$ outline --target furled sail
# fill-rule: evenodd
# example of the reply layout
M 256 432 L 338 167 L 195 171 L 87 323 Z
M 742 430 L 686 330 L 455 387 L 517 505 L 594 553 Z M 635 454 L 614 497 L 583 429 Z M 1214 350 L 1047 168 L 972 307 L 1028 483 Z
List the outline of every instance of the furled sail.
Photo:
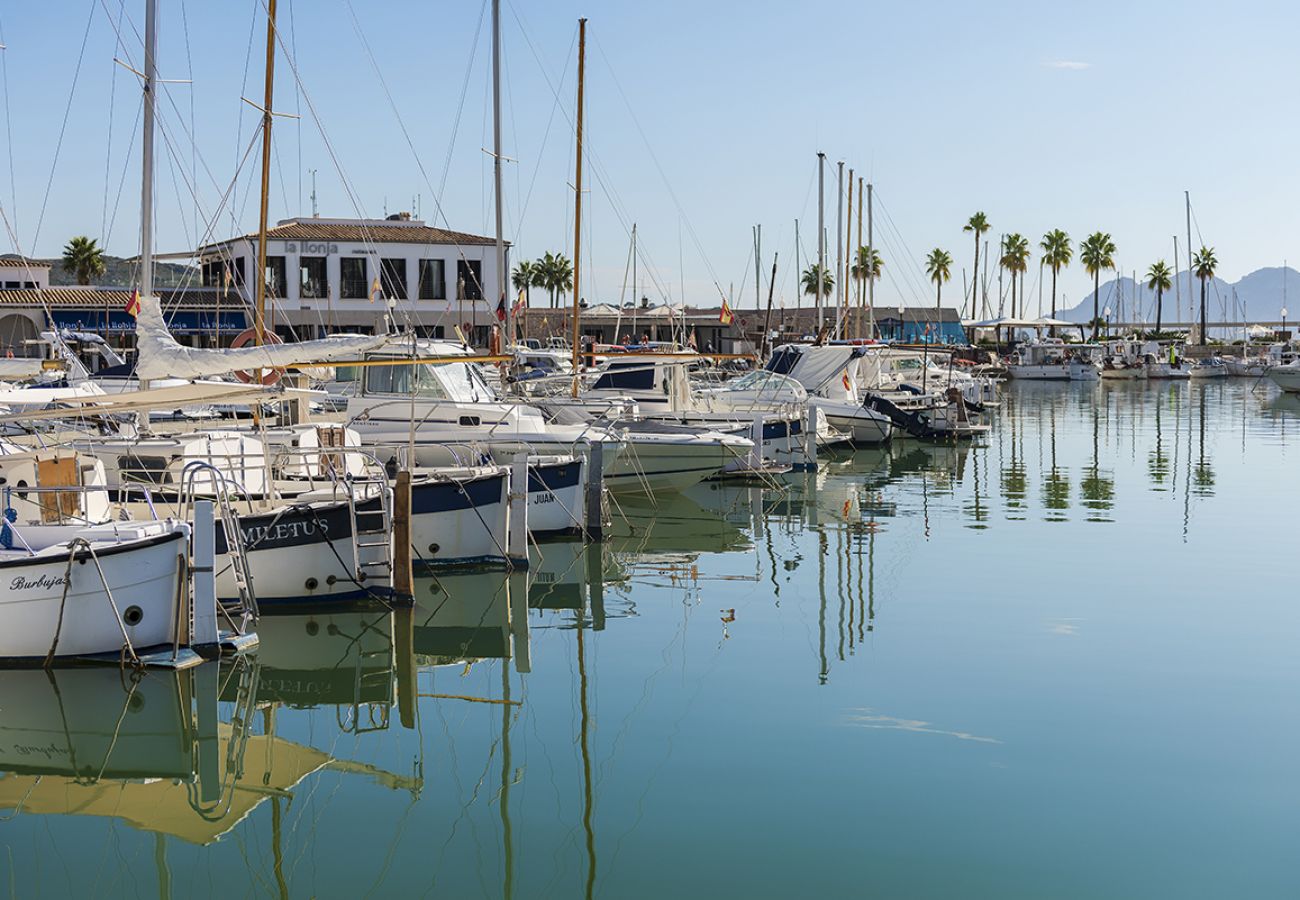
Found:
M 185 347 L 174 339 L 168 329 L 157 297 L 141 297 L 136 323 L 137 347 L 137 376 L 144 381 L 168 378 L 197 379 L 219 375 L 239 370 L 267 369 L 323 363 L 355 358 L 384 344 L 386 336 L 335 336 L 302 342 L 243 347 L 236 349 L 204 349 Z

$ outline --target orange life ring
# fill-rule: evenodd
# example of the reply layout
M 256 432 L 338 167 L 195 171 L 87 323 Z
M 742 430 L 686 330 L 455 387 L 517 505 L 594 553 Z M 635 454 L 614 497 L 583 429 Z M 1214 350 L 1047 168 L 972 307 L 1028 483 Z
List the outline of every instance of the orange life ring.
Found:
M 232 340 L 230 349 L 237 349 L 255 342 L 257 333 L 254 327 L 243 331 Z M 261 369 L 261 385 L 270 386 L 276 384 L 284 374 L 284 369 L 280 368 Z M 254 375 L 248 370 L 237 370 L 232 373 L 240 382 L 248 384 L 254 382 Z M 274 331 L 264 331 L 263 338 L 263 344 L 280 344 L 284 342 Z

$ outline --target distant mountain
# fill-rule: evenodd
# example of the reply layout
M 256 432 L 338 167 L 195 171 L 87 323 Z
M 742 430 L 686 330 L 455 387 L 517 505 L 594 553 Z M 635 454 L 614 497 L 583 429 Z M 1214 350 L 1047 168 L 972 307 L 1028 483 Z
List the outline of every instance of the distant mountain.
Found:
M 105 255 L 106 273 L 95 281 L 96 286 L 121 288 L 133 286 L 138 283 L 138 264 L 134 260 Z M 197 271 L 191 266 L 166 262 L 155 262 L 155 285 L 160 288 L 178 287 L 187 282 L 191 287 L 199 284 Z M 51 259 L 34 259 L 33 262 L 51 265 L 50 282 L 52 286 L 67 286 L 76 284 L 75 276 L 63 268 L 61 258 Z M 0 258 L 7 259 L 21 258 L 16 254 L 0 254 Z
M 1278 321 L 1284 302 L 1295 309 L 1287 309 L 1289 318 L 1300 312 L 1300 272 L 1290 268 L 1270 267 L 1258 269 L 1232 284 L 1216 277 L 1207 284 L 1207 317 L 1212 321 Z M 1102 282 L 1099 289 L 1099 309 L 1111 308 L 1113 321 L 1155 321 L 1155 291 L 1148 290 L 1139 273 L 1138 284 L 1126 276 Z M 1163 320 L 1185 322 L 1199 318 L 1200 282 L 1193 277 L 1191 305 L 1188 296 L 1188 274 L 1185 270 L 1179 273 L 1177 286 L 1165 293 L 1163 304 Z M 1093 314 L 1093 295 L 1090 291 L 1076 307 L 1059 313 L 1059 318 L 1080 323 L 1089 321 Z

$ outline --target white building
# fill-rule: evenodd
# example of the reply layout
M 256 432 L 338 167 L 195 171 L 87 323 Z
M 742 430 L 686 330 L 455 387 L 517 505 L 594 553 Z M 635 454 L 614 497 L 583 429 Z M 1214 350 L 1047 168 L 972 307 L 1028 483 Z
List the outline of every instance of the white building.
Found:
M 476 343 L 485 342 L 488 327 L 494 324 L 501 283 L 495 264 L 495 239 L 436 228 L 401 213 L 382 220 L 306 218 L 285 219 L 267 231 L 268 324 L 287 339 L 306 339 L 337 331 L 374 332 L 390 308 L 400 325 L 417 327 L 424 336 L 451 337 L 457 324 L 468 325 Z M 236 292 L 251 312 L 256 295 L 249 276 L 257 267 L 258 235 L 251 234 L 204 246 L 197 252 L 205 288 Z

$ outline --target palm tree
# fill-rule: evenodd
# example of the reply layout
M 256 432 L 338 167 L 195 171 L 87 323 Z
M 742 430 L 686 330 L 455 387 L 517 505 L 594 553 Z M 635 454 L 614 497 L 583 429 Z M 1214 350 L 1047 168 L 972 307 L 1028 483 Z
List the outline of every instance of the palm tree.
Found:
M 1195 275 L 1201 281 L 1200 302 L 1200 327 L 1199 346 L 1207 345 L 1206 317 L 1207 282 L 1214 277 L 1218 262 L 1213 249 L 1203 246 L 1193 259 L 1193 264 Z
M 999 261 L 1000 265 L 1011 273 L 1011 314 L 1013 318 L 1017 316 L 1017 274 L 1023 279 L 1023 275 L 1026 270 L 1030 256 L 1029 241 L 1018 233 L 1013 233 L 1006 236 L 1003 243 L 1003 255 Z
M 821 279 L 823 294 L 822 299 L 830 295 L 834 286 L 834 277 L 831 271 L 814 263 L 805 270 L 801 279 L 805 294 L 816 297 L 818 292 L 819 274 L 821 268 Z
M 861 284 L 865 284 L 868 278 L 878 281 L 882 273 L 883 261 L 878 250 L 864 246 L 860 246 L 850 270 L 852 277 Z
M 981 237 L 991 227 L 985 214 L 981 210 L 970 217 L 962 231 L 974 233 L 975 253 L 972 285 L 971 310 L 970 315 L 972 319 L 978 317 L 977 306 L 977 300 L 979 277 L 979 264 L 980 242 Z
M 74 274 L 79 285 L 89 285 L 93 278 L 102 276 L 106 269 L 103 250 L 98 247 L 95 239 L 84 236 L 78 236 L 71 239 L 64 248 L 62 259 L 63 269 Z
M 570 260 L 561 252 L 552 256 L 552 264 L 548 278 L 548 287 L 552 292 L 553 305 L 558 304 L 571 288 L 573 281 L 573 266 Z
M 1170 268 L 1162 259 L 1151 265 L 1146 275 L 1148 289 L 1156 291 L 1157 297 L 1157 303 L 1155 333 L 1159 334 L 1161 330 L 1162 314 L 1162 300 L 1163 292 L 1171 287 L 1173 274 Z
M 522 260 L 516 266 L 512 275 L 513 284 L 516 291 L 523 291 L 525 295 L 525 305 L 530 306 L 530 288 L 536 284 L 537 278 L 537 264 L 527 260 Z
M 1045 234 L 1040 244 L 1043 253 L 1042 262 L 1050 268 L 1052 273 L 1051 306 L 1051 318 L 1056 318 L 1057 312 L 1057 279 L 1061 268 L 1069 265 L 1072 260 L 1073 252 L 1069 235 L 1061 229 L 1055 229 Z
M 936 284 L 936 312 L 937 316 L 941 306 L 941 289 L 943 283 L 950 280 L 952 261 L 950 254 L 940 248 L 936 248 L 927 255 L 925 262 L 927 276 Z M 936 318 L 936 326 L 938 323 L 938 318 Z
M 1094 311 L 1092 322 L 1093 331 L 1092 336 L 1095 341 L 1099 332 L 1098 324 L 1101 320 L 1099 308 L 1099 282 L 1100 274 L 1103 270 L 1114 269 L 1114 257 L 1116 246 L 1108 233 L 1095 232 L 1084 241 L 1080 248 L 1080 257 L 1086 270 L 1094 279 L 1093 307 Z

